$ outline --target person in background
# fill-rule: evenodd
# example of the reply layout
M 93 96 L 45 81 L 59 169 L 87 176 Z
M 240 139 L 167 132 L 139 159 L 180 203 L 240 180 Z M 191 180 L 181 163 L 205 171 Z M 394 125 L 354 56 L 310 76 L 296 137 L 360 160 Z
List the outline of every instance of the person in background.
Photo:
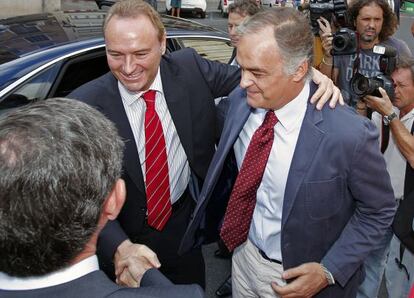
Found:
M 173 16 L 180 17 L 181 4 L 181 0 L 171 0 L 171 15 Z
M 381 134 L 380 142 L 386 163 L 388 172 L 390 175 L 396 201 L 400 204 L 404 199 L 413 198 L 414 190 L 414 136 L 412 135 L 414 130 L 414 58 L 407 56 L 400 56 L 398 62 L 396 70 L 391 74 L 395 88 L 395 98 L 392 102 L 384 89 L 380 89 L 381 97 L 369 95 L 365 96 L 364 99 L 368 106 L 375 111 L 372 115 L 372 120 L 376 125 Z M 385 281 L 388 297 L 397 298 L 407 298 L 410 288 L 414 281 L 414 253 L 408 249 L 401 246 L 401 242 L 395 234 L 390 230 L 388 239 L 392 236 L 387 261 L 385 265 Z
M 250 17 L 260 11 L 260 7 L 257 4 L 255 0 L 236 0 L 235 2 L 229 5 L 228 10 L 228 20 L 227 24 L 229 37 L 230 37 L 231 43 L 234 48 L 232 56 L 229 62 L 232 65 L 237 65 L 237 62 L 235 58 L 237 53 L 238 34 L 237 31 L 238 26 L 247 18 Z
M 360 98 L 352 92 L 350 82 L 357 67 L 360 74 L 369 77 L 373 77 L 381 73 L 379 60 L 381 55 L 373 53 L 374 46 L 379 44 L 392 47 L 396 49 L 398 55 L 413 55 L 405 42 L 392 36 L 397 29 L 398 23 L 397 18 L 388 3 L 384 0 L 352 0 L 349 9 L 348 9 L 351 27 L 357 34 L 358 40 L 358 53 L 347 55 L 332 56 L 331 52 L 332 48 L 333 33 L 329 23 L 325 18 L 320 18 L 318 22 L 320 29 L 320 34 L 324 51 L 324 56 L 319 67 L 320 71 L 333 79 L 333 80 L 341 90 L 345 100 L 350 106 L 355 107 Z
M 125 200 L 125 186 L 121 176 L 123 149 L 124 145 L 114 125 L 99 112 L 85 104 L 75 100 L 55 98 L 37 102 L 14 110 L 0 118 L 0 206 L 0 296 L 4 298 L 31 297 L 186 297 L 203 297 L 203 292 L 198 285 L 175 286 L 156 269 L 147 270 L 142 279 L 140 288 L 123 288 L 109 280 L 103 272 L 99 270 L 97 258 L 95 254 L 98 235 L 107 221 L 116 218 Z

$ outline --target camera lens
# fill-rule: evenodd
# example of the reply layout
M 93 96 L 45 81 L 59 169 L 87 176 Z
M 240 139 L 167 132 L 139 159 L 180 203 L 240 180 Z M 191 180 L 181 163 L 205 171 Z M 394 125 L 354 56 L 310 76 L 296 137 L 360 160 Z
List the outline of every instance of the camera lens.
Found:
M 364 93 L 369 89 L 369 82 L 367 78 L 363 77 L 361 79 L 356 82 L 356 88 L 359 92 Z
M 347 47 L 348 41 L 349 39 L 344 35 L 339 35 L 334 37 L 332 42 L 333 44 L 333 49 L 336 51 L 342 51 Z

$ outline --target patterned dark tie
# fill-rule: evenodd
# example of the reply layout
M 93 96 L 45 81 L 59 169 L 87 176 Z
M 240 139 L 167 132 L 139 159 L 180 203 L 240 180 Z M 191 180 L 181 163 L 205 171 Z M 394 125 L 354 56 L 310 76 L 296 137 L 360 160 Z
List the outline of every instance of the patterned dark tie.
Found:
M 246 241 L 256 203 L 256 199 L 257 191 L 261 182 L 273 143 L 274 137 L 274 127 L 278 121 L 274 111 L 268 111 L 262 124 L 255 132 L 249 144 L 238 175 L 233 188 L 225 215 L 220 235 L 228 249 L 232 251 L 241 244 Z
M 172 209 L 170 197 L 169 173 L 165 142 L 162 125 L 158 115 L 155 109 L 155 99 L 156 91 L 150 90 L 143 95 L 146 104 L 145 121 L 145 155 L 146 177 L 146 192 L 147 200 L 148 224 L 158 230 L 162 230 L 171 215 Z

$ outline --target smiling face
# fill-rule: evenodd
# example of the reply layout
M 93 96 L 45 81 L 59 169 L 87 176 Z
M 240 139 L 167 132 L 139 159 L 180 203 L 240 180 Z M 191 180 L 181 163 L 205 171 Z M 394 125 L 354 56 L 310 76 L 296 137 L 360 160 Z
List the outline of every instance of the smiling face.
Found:
M 355 21 L 355 26 L 360 38 L 361 43 L 362 47 L 365 44 L 371 47 L 379 42 L 379 35 L 382 29 L 384 19 L 383 16 L 383 12 L 382 8 L 375 3 L 372 3 L 368 5 L 361 8 Z
M 248 104 L 255 108 L 274 109 L 278 109 L 284 106 L 298 95 L 302 89 L 304 84 L 303 79 L 306 71 L 299 71 L 292 75 L 285 74 L 283 70 L 283 58 L 278 47 L 274 36 L 272 27 L 269 26 L 256 33 L 246 34 L 240 38 L 237 50 L 237 60 L 242 70 L 242 76 L 240 86 L 246 90 Z
M 148 89 L 156 77 L 162 54 L 164 54 L 166 46 L 166 41 L 165 34 L 161 40 L 158 37 L 158 31 L 148 18 L 142 14 L 134 18 L 121 18 L 114 15 L 108 23 L 104 32 L 108 65 L 114 75 L 129 91 L 134 92 L 144 91 Z

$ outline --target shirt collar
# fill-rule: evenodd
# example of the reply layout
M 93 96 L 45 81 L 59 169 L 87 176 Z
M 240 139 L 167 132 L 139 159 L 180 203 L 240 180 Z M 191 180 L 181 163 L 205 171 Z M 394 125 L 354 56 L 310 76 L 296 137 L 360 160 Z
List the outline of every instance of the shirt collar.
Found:
M 46 275 L 33 277 L 18 277 L 10 276 L 6 273 L 0 272 L 0 289 L 5 290 L 30 290 L 54 286 L 68 282 L 76 279 L 95 271 L 99 270 L 98 260 L 96 254 L 73 265 L 54 272 Z
M 412 110 L 403 116 L 400 120 L 401 121 L 405 121 L 413 117 L 414 117 L 414 109 L 412 109 Z M 394 111 L 395 109 L 398 116 L 399 116 L 400 110 L 399 112 L 398 108 L 394 107 Z
M 133 102 L 141 97 L 143 93 L 145 93 L 147 90 L 136 92 L 131 92 L 125 88 L 125 87 L 118 79 L 118 88 L 120 92 L 121 96 L 123 100 L 128 106 L 132 104 Z M 160 67 L 158 67 L 157 74 L 153 82 L 148 90 L 154 90 L 159 93 L 163 94 L 163 90 L 161 77 L 160 72 Z
M 286 132 L 290 132 L 298 126 L 302 121 L 307 108 L 307 104 L 309 96 L 310 90 L 309 83 L 305 83 L 304 87 L 298 95 L 298 96 L 281 108 L 274 111 L 278 119 L 280 124 L 285 128 Z

